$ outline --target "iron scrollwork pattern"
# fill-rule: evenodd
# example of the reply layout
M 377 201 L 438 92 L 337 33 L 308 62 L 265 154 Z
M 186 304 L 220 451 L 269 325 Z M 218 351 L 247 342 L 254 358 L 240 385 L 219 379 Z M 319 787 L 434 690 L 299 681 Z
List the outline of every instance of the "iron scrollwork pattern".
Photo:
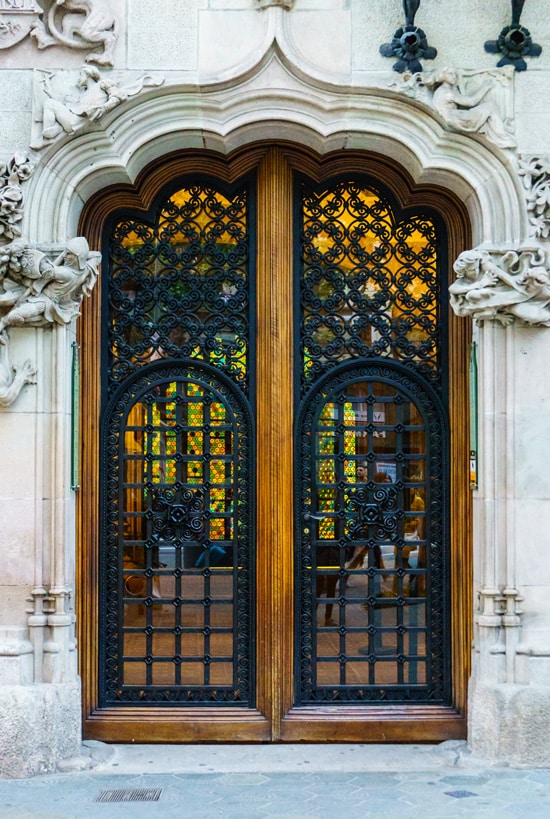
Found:
M 109 245 L 109 304 L 112 320 L 109 330 L 110 384 L 111 389 L 139 367 L 159 357 L 200 358 L 211 362 L 227 373 L 247 393 L 250 388 L 250 371 L 247 361 L 253 307 L 250 296 L 250 233 L 248 224 L 250 209 L 250 194 L 246 185 L 233 192 L 222 191 L 212 184 L 196 181 L 177 191 L 161 204 L 153 224 L 132 213 L 115 221 Z
M 296 240 L 299 271 L 296 293 L 299 330 L 296 340 L 297 425 L 296 430 L 296 573 L 298 580 L 296 607 L 296 705 L 450 703 L 449 492 L 446 476 L 448 459 L 447 392 L 447 325 L 443 304 L 445 239 L 440 220 L 419 210 L 400 215 L 377 184 L 357 176 L 318 186 L 299 176 Z
M 301 209 L 303 215 L 299 240 L 301 256 L 300 302 L 301 322 L 299 343 L 302 353 L 302 394 L 325 372 L 345 359 L 375 356 L 389 356 L 409 363 L 436 385 L 441 381 L 442 348 L 441 286 L 437 272 L 440 244 L 433 219 L 420 213 L 398 220 L 390 203 L 373 187 L 348 178 L 327 189 L 316 190 L 304 179 L 301 183 Z
M 100 700 L 103 705 L 217 705 L 255 707 L 255 683 L 253 589 L 254 579 L 254 431 L 250 403 L 253 398 L 254 351 L 251 339 L 254 307 L 251 283 L 251 186 L 245 181 L 232 189 L 190 176 L 157 200 L 148 214 L 133 212 L 114 214 L 105 237 L 103 348 L 101 486 L 102 543 L 100 553 Z

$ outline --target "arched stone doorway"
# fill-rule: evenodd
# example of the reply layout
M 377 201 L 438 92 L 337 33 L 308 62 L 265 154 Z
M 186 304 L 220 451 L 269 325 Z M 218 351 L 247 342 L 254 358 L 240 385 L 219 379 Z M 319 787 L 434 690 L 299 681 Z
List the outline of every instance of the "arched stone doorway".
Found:
M 379 156 L 347 151 L 321 157 L 287 143 L 275 146 L 259 143 L 228 155 L 189 151 L 151 163 L 132 189 L 112 188 L 90 200 L 82 220 L 83 233 L 104 247 L 103 281 L 83 317 L 82 487 L 80 513 L 82 630 L 85 730 L 88 736 L 112 740 L 173 741 L 207 740 L 414 741 L 464 737 L 470 610 L 466 418 L 466 332 L 448 313 L 446 293 L 451 261 L 469 241 L 466 215 L 458 199 L 438 188 L 415 187 L 406 172 Z M 146 292 L 150 304 L 135 321 L 128 318 Z M 191 297 L 189 276 L 202 278 L 204 292 Z M 149 281 L 161 270 L 155 297 Z

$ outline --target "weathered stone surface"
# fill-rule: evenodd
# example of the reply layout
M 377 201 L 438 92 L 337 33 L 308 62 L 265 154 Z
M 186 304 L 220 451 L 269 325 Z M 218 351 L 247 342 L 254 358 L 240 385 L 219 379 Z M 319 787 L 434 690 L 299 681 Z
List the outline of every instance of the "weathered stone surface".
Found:
M 81 742 L 80 685 L 76 682 L 71 684 L 37 684 L 25 686 L 0 686 L 0 777 L 21 778 L 55 771 L 61 760 L 79 755 Z

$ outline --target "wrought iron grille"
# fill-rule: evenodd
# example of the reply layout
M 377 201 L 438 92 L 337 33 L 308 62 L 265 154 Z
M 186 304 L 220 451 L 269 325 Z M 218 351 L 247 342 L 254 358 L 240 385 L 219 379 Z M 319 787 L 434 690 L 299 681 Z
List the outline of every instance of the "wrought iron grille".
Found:
M 299 244 L 301 272 L 299 287 L 301 326 L 297 344 L 301 350 L 302 396 L 320 375 L 346 359 L 385 356 L 411 364 L 437 387 L 441 385 L 442 352 L 441 289 L 438 267 L 439 242 L 433 217 L 420 213 L 408 214 L 399 220 L 392 205 L 376 188 L 353 179 L 346 179 L 321 190 L 313 188 L 306 179 L 300 181 Z
M 296 343 L 300 401 L 297 426 L 296 619 L 297 625 L 296 704 L 449 702 L 450 693 L 450 645 L 448 575 L 448 510 L 445 345 L 446 328 L 442 319 L 441 252 L 442 238 L 435 221 L 419 213 L 400 219 L 387 200 L 370 184 L 348 178 L 319 191 L 302 179 L 296 237 L 300 271 L 297 293 L 301 331 Z
M 250 286 L 250 265 L 253 232 L 248 229 L 251 193 L 248 184 L 231 193 L 206 182 L 194 181 L 177 190 L 158 206 L 151 221 L 135 214 L 114 218 L 105 253 L 109 261 L 108 308 L 111 317 L 108 333 L 109 376 L 107 388 L 110 392 L 126 377 L 140 367 L 159 358 L 198 358 L 208 361 L 228 374 L 245 393 L 250 392 L 251 369 L 248 364 L 251 325 L 254 317 Z
M 105 246 L 109 264 L 104 286 L 104 357 L 108 364 L 103 380 L 101 509 L 102 513 L 100 660 L 100 699 L 102 705 L 201 704 L 254 705 L 253 524 L 253 422 L 248 400 L 254 380 L 251 332 L 253 305 L 249 264 L 250 251 L 249 194 L 246 184 L 233 192 L 193 180 L 157 204 L 147 217 L 127 213 L 113 219 Z

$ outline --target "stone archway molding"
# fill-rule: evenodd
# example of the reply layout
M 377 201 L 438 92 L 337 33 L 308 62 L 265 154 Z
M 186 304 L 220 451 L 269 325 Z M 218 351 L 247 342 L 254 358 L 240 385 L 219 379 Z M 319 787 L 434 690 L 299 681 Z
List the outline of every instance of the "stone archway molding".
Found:
M 77 233 L 80 214 L 85 202 L 102 188 L 116 184 L 132 185 L 141 171 L 151 162 L 183 148 L 206 148 L 225 154 L 252 142 L 289 140 L 303 144 L 321 155 L 337 150 L 365 150 L 385 156 L 399 164 L 416 184 L 432 184 L 453 192 L 465 203 L 472 224 L 474 244 L 491 247 L 518 246 L 529 233 L 525 199 L 512 151 L 495 147 L 483 134 L 458 133 L 427 103 L 386 87 L 361 87 L 351 84 L 328 82 L 304 74 L 284 53 L 275 40 L 260 60 L 241 76 L 202 84 L 186 82 L 184 77 L 168 77 L 160 88 L 161 76 L 155 78 L 155 88 L 145 88 L 72 135 L 66 135 L 42 149 L 34 176 L 27 182 L 23 235 L 33 242 L 62 242 Z

